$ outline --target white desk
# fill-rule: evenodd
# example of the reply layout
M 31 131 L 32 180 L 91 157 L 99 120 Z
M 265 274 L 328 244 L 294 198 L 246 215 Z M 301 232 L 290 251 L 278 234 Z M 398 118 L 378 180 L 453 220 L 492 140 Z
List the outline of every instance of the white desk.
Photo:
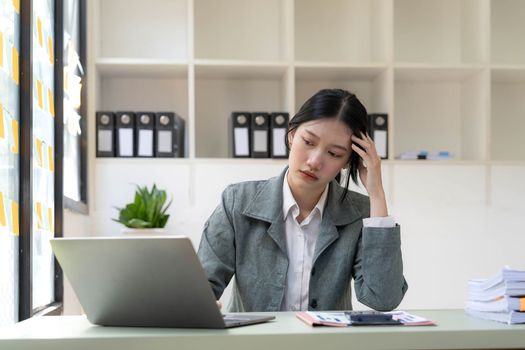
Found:
M 12 326 L 0 329 L 0 350 L 34 349 L 38 350 L 87 349 L 147 350 L 168 349 L 208 349 L 212 350 L 225 349 L 231 350 L 240 349 L 256 350 L 295 349 L 386 349 L 500 349 L 525 348 L 525 325 L 507 325 L 473 318 L 465 315 L 462 310 L 425 311 L 413 310 L 410 312 L 434 320 L 439 326 L 419 327 L 388 326 L 384 327 L 351 327 L 345 328 L 319 327 L 313 328 L 298 320 L 293 313 L 274 313 L 276 320 L 263 324 L 223 330 L 172 329 L 103 327 L 91 325 L 84 316 L 50 316 L 30 319 Z

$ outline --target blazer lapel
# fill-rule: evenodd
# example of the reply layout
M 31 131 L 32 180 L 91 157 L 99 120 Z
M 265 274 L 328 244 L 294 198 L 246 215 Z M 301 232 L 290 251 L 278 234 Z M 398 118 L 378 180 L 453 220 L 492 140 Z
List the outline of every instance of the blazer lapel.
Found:
M 271 223 L 271 224 L 267 231 L 269 235 L 275 242 L 282 252 L 286 254 L 286 241 L 284 224 L 284 220 L 282 212 L 282 206 L 283 200 L 282 189 L 285 173 L 288 168 L 287 166 L 279 176 L 271 178 L 263 184 L 250 203 L 243 212 L 244 215 L 260 220 Z
M 281 212 L 280 216 L 280 220 L 277 220 L 273 222 L 272 223 L 267 231 L 269 235 L 275 242 L 283 253 L 287 256 L 287 251 L 285 233 L 284 222 L 283 217 Z
M 320 233 L 317 240 L 314 252 L 313 263 L 314 264 L 321 254 L 334 242 L 339 238 L 339 233 L 338 226 L 346 226 L 362 218 L 362 214 L 358 211 L 356 206 L 350 198 L 349 192 L 342 203 L 340 199 L 344 189 L 333 180 L 330 184 L 328 196 L 323 216 L 320 227 Z
M 339 233 L 336 226 L 334 225 L 329 213 L 325 211 L 320 227 L 320 233 L 317 239 L 315 247 L 313 260 L 312 265 L 314 265 L 319 256 L 335 241 L 339 238 Z

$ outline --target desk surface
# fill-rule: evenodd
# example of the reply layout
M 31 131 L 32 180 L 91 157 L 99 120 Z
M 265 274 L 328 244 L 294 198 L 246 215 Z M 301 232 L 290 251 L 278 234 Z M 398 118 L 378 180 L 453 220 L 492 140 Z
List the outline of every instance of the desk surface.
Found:
M 229 349 L 270 350 L 283 348 L 294 349 L 313 349 L 317 350 L 325 348 L 369 349 L 496 349 L 525 348 L 525 325 L 508 325 L 466 316 L 462 310 L 412 310 L 410 312 L 430 319 L 436 322 L 438 326 L 414 327 L 395 326 L 391 327 L 348 327 L 344 328 L 324 327 L 310 327 L 296 318 L 294 313 L 272 313 L 277 319 L 268 323 L 224 330 L 103 327 L 91 325 L 84 316 L 52 316 L 32 318 L 12 326 L 0 329 L 0 349 L 51 349 L 55 350 L 68 349 L 153 349 Z

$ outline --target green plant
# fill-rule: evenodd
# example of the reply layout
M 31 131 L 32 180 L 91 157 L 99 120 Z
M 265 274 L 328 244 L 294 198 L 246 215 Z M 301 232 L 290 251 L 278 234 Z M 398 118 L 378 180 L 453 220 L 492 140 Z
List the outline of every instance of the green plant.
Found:
M 166 191 L 157 189 L 156 185 L 154 184 L 150 192 L 146 186 L 142 187 L 136 185 L 136 190 L 134 200 L 133 202 L 128 204 L 123 208 L 115 207 L 119 212 L 119 218 L 113 220 L 122 224 L 130 228 L 163 228 L 168 220 L 169 216 L 166 212 L 172 201 L 166 204 L 167 194 L 166 196 Z

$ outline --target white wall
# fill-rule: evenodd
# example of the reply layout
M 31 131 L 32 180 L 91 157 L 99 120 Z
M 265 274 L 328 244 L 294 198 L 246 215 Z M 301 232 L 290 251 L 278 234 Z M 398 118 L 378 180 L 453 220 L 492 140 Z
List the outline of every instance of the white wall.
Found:
M 449 163 L 424 162 L 384 164 L 384 183 L 390 210 L 402 227 L 402 247 L 404 259 L 405 275 L 409 284 L 409 289 L 400 308 L 408 309 L 423 308 L 462 308 L 466 298 L 467 279 L 488 277 L 506 264 L 525 270 L 525 261 L 522 249 L 525 244 L 525 229 L 521 223 L 525 210 L 522 202 L 525 197 L 525 185 L 520 179 L 525 178 L 525 165 L 497 165 L 490 168 L 482 163 L 469 165 Z M 171 217 L 167 227 L 172 233 L 188 235 L 197 249 L 203 224 L 219 202 L 221 192 L 227 184 L 244 180 L 263 179 L 279 174 L 287 161 L 265 161 L 259 162 L 233 160 L 199 160 L 187 161 L 148 159 L 97 159 L 95 173 L 95 207 L 93 215 L 93 235 L 119 235 L 120 225 L 110 220 L 118 213 L 112 206 L 121 206 L 132 200 L 134 189 L 132 183 L 149 186 L 154 182 L 173 196 L 174 200 L 170 212 Z

